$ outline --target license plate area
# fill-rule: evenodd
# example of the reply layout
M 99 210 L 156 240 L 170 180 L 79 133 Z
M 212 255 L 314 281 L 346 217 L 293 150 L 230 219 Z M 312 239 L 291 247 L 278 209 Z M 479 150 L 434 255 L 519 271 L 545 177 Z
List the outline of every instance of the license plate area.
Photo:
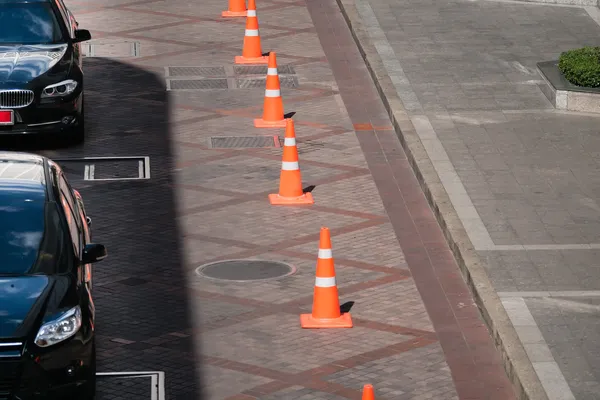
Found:
M 12 110 L 0 110 L 0 125 L 5 126 L 10 125 L 14 125 L 14 111 Z

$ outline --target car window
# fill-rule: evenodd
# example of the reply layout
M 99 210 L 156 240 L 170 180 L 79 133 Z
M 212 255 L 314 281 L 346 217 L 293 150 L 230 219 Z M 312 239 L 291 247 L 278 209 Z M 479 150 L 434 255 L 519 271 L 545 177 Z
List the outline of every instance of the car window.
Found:
M 72 193 L 64 177 L 62 175 L 59 177 L 60 201 L 66 216 L 71 237 L 76 254 L 79 255 L 82 247 L 82 228 L 79 220 L 78 209 L 76 204 L 76 200 L 72 197 Z
M 75 217 L 73 212 L 64 196 L 61 191 L 61 205 L 64 211 L 69 229 L 71 238 L 73 243 L 74 250 L 78 256 L 80 254 L 81 244 L 81 236 L 79 230 L 75 221 Z
M 52 263 L 52 267 L 56 269 L 55 273 L 66 273 L 72 270 L 73 266 L 76 264 L 74 260 L 74 251 L 72 242 L 69 233 L 63 227 L 63 225 L 60 220 L 60 216 L 56 209 L 54 212 L 50 209 L 48 210 L 52 215 L 53 222 L 51 231 L 54 233 L 52 238 L 53 244 L 52 249 L 55 249 L 54 254 L 56 262 Z M 50 270 L 50 268 L 46 268 L 42 269 L 42 265 L 37 266 L 41 271 Z M 35 273 L 39 271 L 31 271 Z
M 7 196 L 0 191 L 0 274 L 20 274 L 25 273 L 33 267 L 40 254 L 40 249 L 44 247 L 44 235 L 47 229 L 45 222 L 45 198 L 40 195 L 35 198 L 31 195 L 27 196 L 27 191 L 22 191 L 23 194 L 17 193 L 11 193 Z
M 68 227 L 63 221 L 63 212 L 59 212 L 61 206 L 53 202 L 48 202 L 43 171 L 32 171 L 31 164 L 23 163 L 0 163 L 2 172 L 4 176 L 4 185 L 0 184 L 0 275 L 41 274 L 53 274 L 72 270 L 74 263 L 74 245 L 71 240 Z M 54 182 L 58 181 L 59 170 L 54 168 L 51 163 L 49 184 L 55 189 Z M 19 177 L 19 190 L 13 190 L 11 186 L 6 184 L 6 176 Z M 60 199 L 59 191 L 55 191 L 56 197 Z M 65 197 L 64 204 L 68 205 Z
M 26 2 L 21 3 L 3 3 L 0 9 L 0 44 L 54 44 L 63 42 L 63 35 L 58 21 L 50 3 Z
M 59 181 L 59 187 L 61 192 L 65 197 L 76 219 L 76 223 L 81 230 L 81 223 L 79 215 L 79 207 L 76 199 L 71 187 L 65 177 L 61 173 Z

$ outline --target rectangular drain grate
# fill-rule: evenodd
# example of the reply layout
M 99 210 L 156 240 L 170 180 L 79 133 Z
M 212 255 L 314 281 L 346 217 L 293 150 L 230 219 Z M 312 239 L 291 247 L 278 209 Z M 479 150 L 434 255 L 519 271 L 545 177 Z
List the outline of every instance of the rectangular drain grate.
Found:
M 113 181 L 136 180 L 145 180 L 150 179 L 150 158 L 146 156 L 115 156 L 113 157 L 97 157 L 67 158 L 63 159 L 53 158 L 69 176 L 69 179 L 73 178 L 77 180 L 82 178 L 86 181 Z
M 140 57 L 140 42 L 118 42 L 116 43 L 86 43 L 82 45 L 82 50 L 83 56 L 87 58 L 94 57 L 112 57 L 116 58 L 127 57 Z
M 167 90 L 205 90 L 224 89 L 228 89 L 228 79 L 168 79 L 167 82 Z
M 234 66 L 234 71 L 236 75 L 266 75 L 268 66 Z M 278 74 L 295 74 L 295 71 L 292 65 L 279 65 L 278 68 Z
M 225 67 L 180 67 L 172 66 L 170 67 L 166 67 L 166 76 L 169 77 L 226 77 Z
M 83 158 L 86 162 L 84 172 L 84 180 L 89 181 L 114 181 L 150 179 L 150 166 L 149 157 L 107 157 L 87 158 Z
M 86 168 L 86 173 L 84 177 L 85 180 L 113 180 L 134 179 L 139 178 L 140 174 L 138 169 L 139 165 L 138 161 L 134 159 L 135 160 L 97 160 Z
M 243 136 L 239 137 L 231 136 L 223 136 L 219 137 L 210 137 L 210 148 L 257 148 L 280 147 L 280 140 L 278 136 Z
M 264 78 L 240 79 L 236 79 L 237 87 L 241 89 L 260 88 L 264 88 L 266 84 L 266 77 Z M 297 77 L 293 76 L 279 76 L 280 86 L 283 88 L 296 88 L 299 86 Z
M 164 371 L 129 371 L 125 372 L 97 372 L 97 398 L 106 399 L 118 398 L 125 394 L 129 400 L 165 400 L 165 375 Z M 122 342 L 122 340 L 117 339 L 113 339 L 114 342 Z M 138 344 L 144 344 L 139 341 Z

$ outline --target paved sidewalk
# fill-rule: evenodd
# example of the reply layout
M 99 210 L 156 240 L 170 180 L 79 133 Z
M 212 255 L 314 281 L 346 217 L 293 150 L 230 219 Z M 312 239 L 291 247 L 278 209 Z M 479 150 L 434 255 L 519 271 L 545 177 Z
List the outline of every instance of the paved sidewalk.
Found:
M 422 145 L 436 176 L 426 176 L 425 183 L 435 187 L 438 176 L 446 193 L 433 195 L 438 199 L 449 198 L 452 205 L 444 216 L 455 241 L 468 252 L 467 240 L 477 252 L 496 290 L 507 313 L 541 384 L 550 399 L 598 399 L 600 391 L 600 274 L 598 261 L 600 253 L 600 176 L 598 127 L 600 115 L 556 112 L 537 86 L 542 81 L 536 70 L 536 62 L 556 60 L 562 51 L 587 45 L 598 45 L 600 13 L 597 7 L 562 6 L 511 1 L 477 1 L 341 0 L 356 12 L 383 65 L 377 73 L 388 76 L 402 103 L 392 111 L 409 118 L 420 144 L 408 143 L 414 149 Z M 520 343 L 512 342 L 508 351 L 514 354 Z M 536 382 L 523 382 L 532 389 Z M 485 281 L 475 281 L 484 290 Z
M 294 111 L 304 186 L 314 185 L 314 207 L 270 207 L 266 195 L 277 190 L 281 157 L 281 148 L 210 148 L 211 136 L 283 135 L 283 131 L 254 129 L 252 119 L 261 113 L 264 84 L 249 81 L 263 76 L 249 68 L 232 68 L 233 56 L 240 54 L 245 20 L 223 20 L 218 17 L 227 1 L 150 0 L 133 2 L 113 0 L 102 6 L 81 2 L 72 6 L 82 25 L 92 30 L 97 53 L 115 57 L 164 75 L 165 67 L 189 67 L 193 69 L 165 69 L 171 76 L 180 73 L 211 79 L 212 90 L 170 90 L 172 140 L 177 153 L 178 220 L 184 231 L 188 295 L 195 311 L 195 329 L 178 335 L 194 334 L 197 357 L 202 366 L 203 399 L 359 399 L 362 384 L 374 383 L 379 399 L 510 399 L 515 398 L 499 355 L 413 173 L 335 0 L 261 0 L 257 8 L 264 51 L 276 50 L 282 75 L 285 112 Z M 301 330 L 298 315 L 311 309 L 319 229 L 323 225 L 330 226 L 341 302 L 355 302 L 351 310 L 356 327 L 345 330 Z M 288 262 L 297 268 L 295 274 L 276 280 L 239 283 L 204 279 L 195 273 L 198 266 L 218 260 L 248 258 Z M 172 335 L 145 340 L 155 346 L 176 346 Z M 171 399 L 186 398 L 166 375 L 168 392 Z M 168 79 L 169 88 L 175 89 L 187 84 Z M 153 99 L 140 99 L 140 105 Z

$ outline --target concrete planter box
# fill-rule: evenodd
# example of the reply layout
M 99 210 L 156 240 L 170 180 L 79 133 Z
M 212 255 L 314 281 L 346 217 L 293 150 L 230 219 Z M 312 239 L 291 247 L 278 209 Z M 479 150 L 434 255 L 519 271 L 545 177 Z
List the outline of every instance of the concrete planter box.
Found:
M 600 113 L 600 88 L 585 88 L 574 85 L 566 80 L 558 68 L 558 61 L 538 62 L 537 67 L 538 71 L 545 81 L 545 84 L 540 84 L 539 87 L 556 109 L 572 111 L 595 113 Z

